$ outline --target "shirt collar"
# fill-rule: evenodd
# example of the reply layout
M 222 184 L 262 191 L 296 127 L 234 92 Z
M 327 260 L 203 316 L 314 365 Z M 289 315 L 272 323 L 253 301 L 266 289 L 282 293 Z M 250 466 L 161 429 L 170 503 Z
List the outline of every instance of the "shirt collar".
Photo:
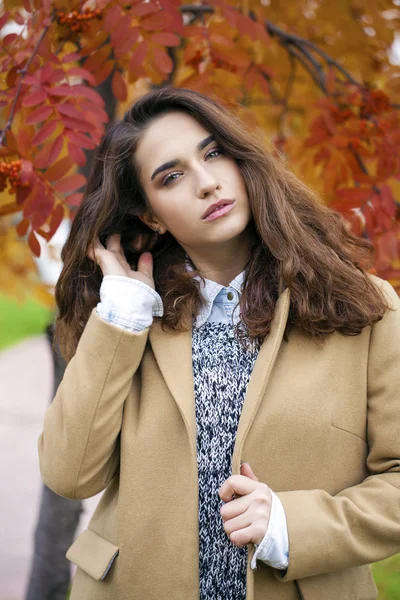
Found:
M 245 272 L 244 270 L 232 280 L 228 286 L 223 286 L 223 285 L 208 279 L 204 278 L 205 284 L 198 275 L 194 278 L 200 283 L 200 293 L 204 301 L 204 303 L 197 317 L 196 322 L 197 327 L 199 327 L 205 323 L 209 317 L 216 297 L 222 289 L 231 287 L 241 295 Z M 189 262 L 187 260 L 186 265 L 187 270 L 193 270 Z

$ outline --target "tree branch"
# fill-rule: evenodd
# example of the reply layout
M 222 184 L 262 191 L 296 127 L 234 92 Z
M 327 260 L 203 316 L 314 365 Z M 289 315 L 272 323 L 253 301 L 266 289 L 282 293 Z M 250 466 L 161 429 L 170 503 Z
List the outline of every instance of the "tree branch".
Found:
M 0 146 L 3 145 L 4 138 L 7 131 L 11 128 L 16 109 L 17 102 L 20 94 L 23 81 L 24 78 L 27 73 L 30 66 L 39 49 L 39 48 L 49 29 L 51 25 L 51 21 L 50 24 L 45 27 L 40 36 L 33 50 L 32 54 L 24 68 L 20 72 L 20 78 L 10 112 L 8 120 L 4 128 L 0 134 Z

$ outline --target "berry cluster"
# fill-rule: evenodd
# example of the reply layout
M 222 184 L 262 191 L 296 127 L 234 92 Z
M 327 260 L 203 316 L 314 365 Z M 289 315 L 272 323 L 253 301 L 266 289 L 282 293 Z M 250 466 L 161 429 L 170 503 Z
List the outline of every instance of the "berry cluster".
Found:
M 8 190 L 12 193 L 15 193 L 18 187 L 26 187 L 30 184 L 28 182 L 22 183 L 19 178 L 20 173 L 22 165 L 21 159 L 9 162 L 0 162 L 0 192 L 3 192 L 6 188 L 8 182 L 10 186 Z
M 383 91 L 379 90 L 372 90 L 365 94 L 364 96 L 362 104 L 360 108 L 360 115 L 366 118 L 370 115 L 379 114 L 386 111 L 390 109 L 390 99 Z
M 82 12 L 79 12 L 75 10 L 68 13 L 65 13 L 61 11 L 57 11 L 56 14 L 59 25 L 66 25 L 75 33 L 79 33 L 88 30 L 88 25 L 87 21 L 97 18 L 97 19 L 101 19 L 103 15 L 103 11 L 99 9 L 91 10 L 87 8 Z

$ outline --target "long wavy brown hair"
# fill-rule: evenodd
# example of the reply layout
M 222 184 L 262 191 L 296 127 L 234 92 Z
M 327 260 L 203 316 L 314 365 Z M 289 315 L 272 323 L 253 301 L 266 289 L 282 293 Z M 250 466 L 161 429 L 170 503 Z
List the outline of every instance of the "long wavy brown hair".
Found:
M 126 110 L 123 118 L 109 126 L 94 157 L 84 198 L 74 218 L 70 233 L 62 252 L 63 268 L 55 290 L 58 313 L 54 337 L 67 361 L 74 355 L 78 342 L 92 311 L 100 300 L 99 291 L 102 279 L 101 268 L 87 257 L 88 249 L 98 235 L 102 244 L 110 234 L 121 233 L 121 240 L 128 262 L 135 269 L 141 252 L 149 250 L 153 253 L 155 286 L 164 303 L 163 329 L 179 331 L 190 327 L 202 304 L 195 264 L 191 272 L 186 266 L 187 254 L 169 232 L 157 239 L 152 230 L 138 217 L 152 211 L 140 182 L 138 167 L 135 163 L 135 152 L 139 141 L 154 118 L 173 110 L 183 111 L 196 119 L 215 139 L 223 153 L 235 160 L 243 176 L 252 212 L 250 227 L 254 228 L 257 240 L 245 269 L 245 276 L 240 303 L 243 327 L 251 339 L 262 341 L 269 332 L 277 298 L 287 286 L 291 291 L 291 302 L 287 333 L 293 325 L 321 340 L 336 331 L 346 335 L 357 335 L 367 326 L 381 319 L 388 306 L 382 293 L 368 272 L 372 265 L 374 250 L 369 241 L 357 237 L 348 231 L 341 216 L 323 204 L 318 195 L 295 176 L 283 159 L 268 151 L 260 132 L 247 129 L 238 115 L 212 98 L 185 88 L 163 87 L 143 95 Z

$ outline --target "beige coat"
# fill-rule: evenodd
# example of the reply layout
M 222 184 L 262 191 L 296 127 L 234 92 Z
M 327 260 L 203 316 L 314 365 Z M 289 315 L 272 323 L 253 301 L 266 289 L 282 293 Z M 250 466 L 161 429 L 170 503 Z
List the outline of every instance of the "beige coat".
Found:
M 392 287 L 376 278 L 392 299 L 397 311 L 388 311 L 383 319 L 357 336 L 330 335 L 322 348 L 298 328 L 291 332 L 287 343 L 283 338 L 290 302 L 290 291 L 285 289 L 277 304 L 272 329 L 261 348 L 247 390 L 233 454 L 233 474 L 239 474 L 240 460 L 248 461 L 258 477 L 278 493 L 286 513 L 290 548 L 290 565 L 285 577 L 259 560 L 256 571 L 249 568 L 254 545 L 250 543 L 247 573 L 247 600 L 319 600 L 376 599 L 377 591 L 367 564 L 400 552 L 400 302 Z M 45 484 L 62 496 L 79 499 L 90 497 L 106 489 L 88 528 L 69 549 L 67 557 L 78 566 L 70 600 L 197 600 L 199 596 L 198 547 L 198 493 L 195 416 L 190 332 L 175 334 L 164 333 L 157 318 L 150 328 L 139 334 L 127 332 L 101 320 L 93 310 L 73 359 L 68 366 L 55 399 L 47 411 L 39 445 L 41 471 Z

